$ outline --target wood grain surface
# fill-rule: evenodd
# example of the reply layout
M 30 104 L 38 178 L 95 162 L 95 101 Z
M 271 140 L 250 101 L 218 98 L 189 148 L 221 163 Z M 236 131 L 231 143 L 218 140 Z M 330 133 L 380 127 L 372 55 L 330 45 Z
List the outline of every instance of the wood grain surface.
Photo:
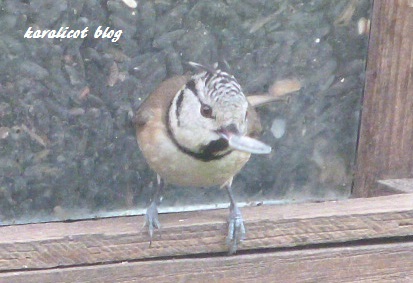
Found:
M 36 269 L 96 264 L 155 258 L 166 258 L 179 256 L 202 255 L 214 256 L 225 255 L 227 249 L 225 245 L 227 210 L 219 210 L 164 214 L 160 215 L 160 220 L 163 225 L 161 231 L 156 233 L 150 248 L 146 231 L 142 229 L 143 217 L 122 217 L 106 219 L 79 221 L 71 223 L 50 223 L 0 227 L 0 271 L 27 269 Z M 310 245 L 413 235 L 413 194 L 406 194 L 364 199 L 355 199 L 333 202 L 251 207 L 242 209 L 247 231 L 247 238 L 240 247 L 240 251 L 288 247 L 305 246 Z
M 413 282 L 413 243 L 402 243 L 378 244 L 359 246 L 349 246 L 330 248 L 272 252 L 239 256 L 203 258 L 177 259 L 143 262 L 125 262 L 114 264 L 34 271 L 5 273 L 0 275 L 1 282 L 25 283 L 94 282 L 224 282 L 304 282 L 312 283 L 333 282 L 379 282 L 383 283 L 388 282 Z
M 357 197 L 366 197 L 375 195 L 376 181 L 384 179 L 413 178 L 413 156 L 412 152 L 413 140 L 413 78 L 412 74 L 413 60 L 413 37 L 411 33 L 413 29 L 413 11 L 412 2 L 407 0 L 396 0 L 394 1 L 374 1 L 371 35 L 369 47 L 365 92 L 363 102 L 362 117 L 358 150 L 356 179 L 353 194 Z

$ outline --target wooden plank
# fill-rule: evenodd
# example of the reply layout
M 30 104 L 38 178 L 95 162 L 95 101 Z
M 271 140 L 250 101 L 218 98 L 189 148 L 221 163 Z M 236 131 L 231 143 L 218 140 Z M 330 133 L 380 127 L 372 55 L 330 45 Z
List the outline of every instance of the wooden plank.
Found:
M 64 282 L 219 282 L 346 282 L 413 282 L 413 242 L 399 243 L 370 245 L 274 252 L 269 253 L 227 257 L 179 259 L 112 264 L 84 267 L 48 270 L 4 273 L 0 275 L 0 282 L 21 282 L 44 283 L 51 282 L 55 283 Z
M 71 223 L 51 223 L 0 227 L 0 271 L 6 270 L 51 268 L 59 266 L 70 266 L 162 257 L 171 257 L 181 255 L 209 254 L 226 252 L 225 242 L 227 210 L 213 210 L 159 215 L 163 226 L 161 233 L 157 233 L 150 249 L 146 231 L 142 231 L 143 217 L 122 217 L 107 219 L 80 221 Z M 413 235 L 413 194 L 407 194 L 365 199 L 353 199 L 334 202 L 298 204 L 242 208 L 247 231 L 247 239 L 242 244 L 239 250 L 247 250 L 282 247 L 290 247 L 326 243 L 334 243 L 377 238 Z
M 378 183 L 384 186 L 387 191 L 394 193 L 413 193 L 413 179 L 405 178 L 403 179 L 397 179 L 379 180 Z
M 365 197 L 375 195 L 376 181 L 382 179 L 407 178 L 413 177 L 413 156 L 411 152 L 413 141 L 413 78 L 411 74 L 413 65 L 413 38 L 411 34 L 413 27 L 413 9 L 409 0 L 399 0 L 395 1 L 374 1 L 372 24 L 366 78 L 366 85 L 364 97 L 358 151 L 356 179 L 353 191 L 355 197 Z

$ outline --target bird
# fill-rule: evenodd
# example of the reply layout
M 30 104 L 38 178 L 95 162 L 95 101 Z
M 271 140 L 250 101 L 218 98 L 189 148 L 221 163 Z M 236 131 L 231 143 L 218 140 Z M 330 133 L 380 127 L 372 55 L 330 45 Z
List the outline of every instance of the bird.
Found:
M 233 177 L 243 168 L 252 154 L 269 154 L 272 150 L 270 146 L 257 139 L 262 129 L 259 117 L 253 106 L 249 102 L 240 85 L 234 76 L 223 70 L 218 65 L 208 66 L 193 62 L 188 63 L 197 71 L 192 75 L 175 76 L 166 80 L 159 85 L 157 89 L 146 98 L 137 109 L 134 120 L 136 129 L 136 136 L 139 147 L 150 168 L 157 173 L 157 188 L 145 213 L 145 227 L 147 225 L 151 244 L 154 229 L 159 229 L 158 208 L 165 185 L 170 184 L 187 187 L 204 187 L 219 186 L 227 191 L 230 204 L 229 208 L 228 231 L 226 242 L 229 254 L 234 254 L 242 241 L 246 239 L 246 231 L 241 212 L 235 200 L 232 188 Z

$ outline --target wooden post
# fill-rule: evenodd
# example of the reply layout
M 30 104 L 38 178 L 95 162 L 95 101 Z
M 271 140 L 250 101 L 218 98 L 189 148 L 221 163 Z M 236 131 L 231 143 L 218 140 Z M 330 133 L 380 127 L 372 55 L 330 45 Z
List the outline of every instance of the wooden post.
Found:
M 372 26 L 367 67 L 366 84 L 363 104 L 357 162 L 357 169 L 353 193 L 354 197 L 367 197 L 377 195 L 373 188 L 377 188 L 377 181 L 382 179 L 408 178 L 413 176 L 413 74 L 412 70 L 413 62 L 413 1 L 405 0 L 395 1 L 375 1 L 373 11 Z

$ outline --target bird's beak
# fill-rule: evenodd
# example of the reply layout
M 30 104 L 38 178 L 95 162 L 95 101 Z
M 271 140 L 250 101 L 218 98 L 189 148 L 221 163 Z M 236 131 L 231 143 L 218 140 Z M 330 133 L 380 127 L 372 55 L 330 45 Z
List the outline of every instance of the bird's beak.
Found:
M 227 140 L 230 147 L 236 150 L 242 151 L 254 154 L 269 154 L 272 150 L 270 146 L 267 145 L 262 142 L 257 140 L 250 137 L 241 135 L 235 131 L 227 129 L 221 129 L 218 133 L 220 136 Z

